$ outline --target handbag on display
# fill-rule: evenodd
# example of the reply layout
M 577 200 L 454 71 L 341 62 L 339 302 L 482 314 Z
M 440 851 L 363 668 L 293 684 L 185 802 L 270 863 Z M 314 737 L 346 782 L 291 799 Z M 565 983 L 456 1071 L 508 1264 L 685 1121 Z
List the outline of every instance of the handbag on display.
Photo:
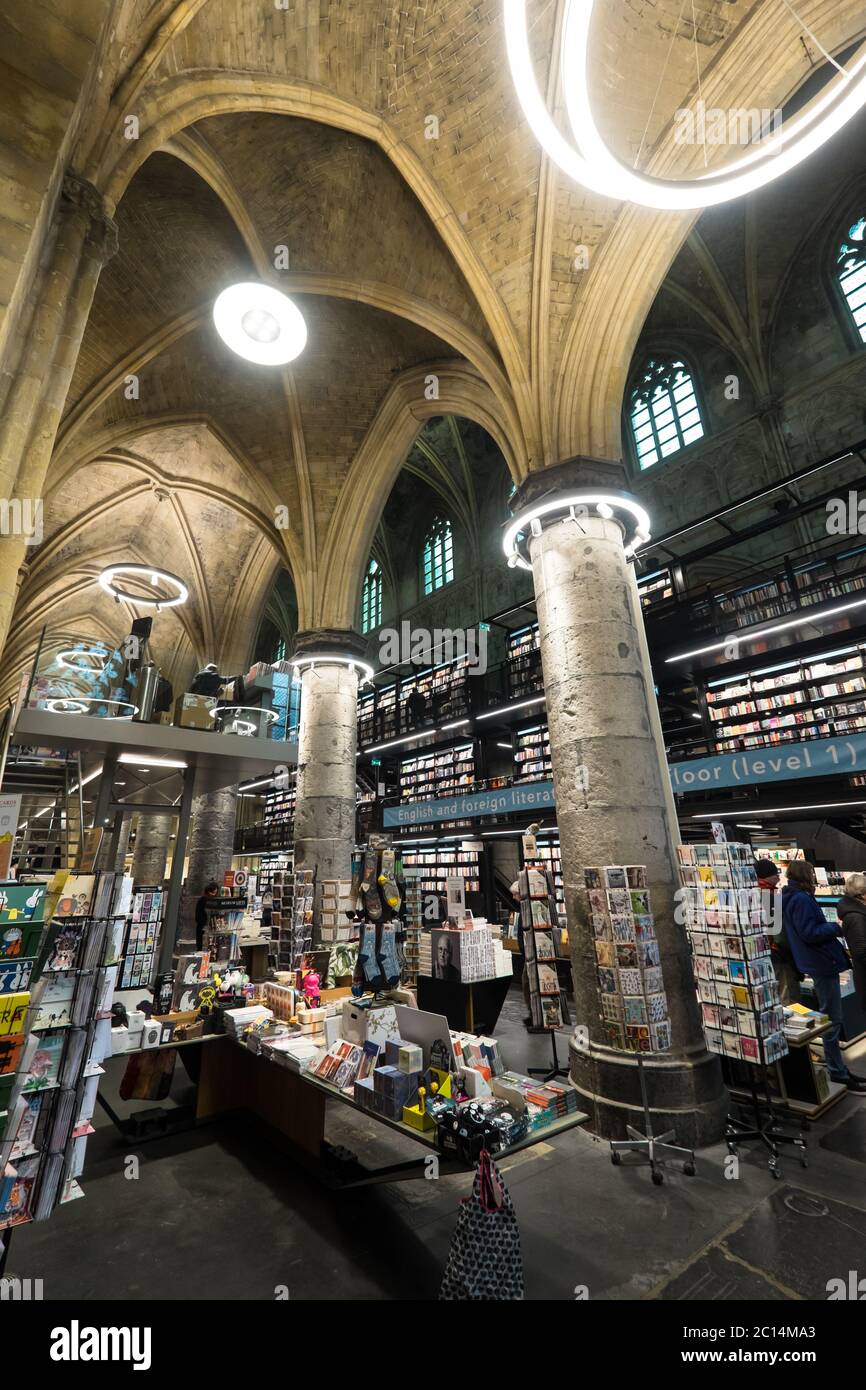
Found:
M 441 1301 L 519 1301 L 524 1299 L 524 1281 L 519 1229 L 511 1198 L 489 1151 L 485 1150 L 480 1155 L 471 1195 L 460 1203 L 457 1222 L 439 1295 Z

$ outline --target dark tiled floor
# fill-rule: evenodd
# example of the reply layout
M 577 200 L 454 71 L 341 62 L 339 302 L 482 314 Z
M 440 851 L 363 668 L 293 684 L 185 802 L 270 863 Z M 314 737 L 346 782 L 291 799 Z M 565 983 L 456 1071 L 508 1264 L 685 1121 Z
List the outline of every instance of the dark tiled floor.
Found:
M 133 1147 L 100 1114 L 83 1180 L 87 1197 L 58 1211 L 49 1222 L 16 1230 L 7 1273 L 43 1279 L 46 1299 L 270 1299 L 284 1285 L 293 1299 L 424 1300 L 436 1298 L 460 1199 L 470 1187 L 469 1175 L 334 1193 L 285 1157 L 253 1123 L 226 1123 Z M 786 1155 L 783 1182 L 774 1182 L 758 1153 L 743 1151 L 737 1179 L 726 1178 L 723 1145 L 700 1154 L 694 1179 L 670 1168 L 663 1188 L 652 1186 L 646 1168 L 611 1167 L 607 1145 L 580 1128 L 517 1155 L 503 1165 L 521 1228 L 528 1299 L 574 1300 L 585 1288 L 591 1299 L 824 1299 L 827 1281 L 866 1266 L 866 1202 L 860 1161 L 822 1146 L 819 1139 L 866 1109 L 866 1101 L 848 1098 L 811 1131 L 807 1171 Z M 328 1138 L 354 1149 L 369 1167 L 419 1155 L 418 1147 L 342 1104 L 329 1106 Z M 527 1037 L 520 1024 L 523 1003 L 513 989 L 497 1031 L 507 1062 L 522 1067 L 546 1063 L 550 1045 L 546 1037 Z M 183 1070 L 178 1067 L 171 1100 L 182 1103 L 191 1094 Z M 113 1099 L 124 1066 L 112 1062 L 105 1092 Z M 130 1155 L 138 1158 L 138 1177 L 128 1177 Z M 559 1052 L 568 1055 L 563 1033 Z

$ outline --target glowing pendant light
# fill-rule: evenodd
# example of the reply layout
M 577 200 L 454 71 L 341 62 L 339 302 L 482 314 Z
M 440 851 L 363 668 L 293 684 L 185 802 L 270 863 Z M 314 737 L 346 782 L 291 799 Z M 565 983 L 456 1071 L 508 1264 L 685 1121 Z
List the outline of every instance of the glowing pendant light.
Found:
M 784 124 L 782 129 L 718 173 L 705 173 L 681 181 L 647 176 L 620 162 L 608 149 L 594 121 L 588 90 L 589 34 L 595 0 L 567 0 L 560 57 L 562 86 L 568 117 L 578 148 L 571 145 L 558 129 L 548 111 L 536 83 L 528 41 L 525 0 L 504 0 L 504 16 L 508 56 L 516 90 L 528 123 L 548 155 L 567 174 L 582 185 L 609 198 L 664 210 L 688 210 L 719 204 L 755 191 L 799 165 L 846 125 L 866 103 L 866 51 L 804 111 Z

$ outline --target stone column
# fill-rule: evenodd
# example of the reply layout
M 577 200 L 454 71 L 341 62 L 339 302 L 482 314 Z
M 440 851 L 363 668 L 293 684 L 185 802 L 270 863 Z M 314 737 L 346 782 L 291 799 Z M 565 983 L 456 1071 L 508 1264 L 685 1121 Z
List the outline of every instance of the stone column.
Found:
M 137 817 L 135 845 L 133 855 L 132 872 L 134 883 L 145 887 L 162 886 L 165 878 L 170 839 L 175 821 L 173 814 L 143 813 Z
M 224 871 L 231 868 L 233 852 L 237 801 L 237 786 L 215 786 L 213 773 L 201 769 L 196 775 L 196 784 L 191 813 L 186 880 L 181 910 L 181 924 L 177 946 L 178 953 L 195 950 L 195 904 L 208 882 L 214 879 L 221 887 Z
M 0 498 L 13 502 L 23 518 L 18 533 L 0 537 L 0 651 L 5 643 L 19 588 L 19 573 L 30 545 L 40 542 L 43 525 L 42 494 L 59 421 L 64 406 L 101 267 L 117 248 L 117 230 L 96 187 L 70 172 L 64 179 L 52 229 L 47 237 L 31 315 L 21 327 L 18 355 L 0 402 Z
M 351 664 L 364 654 L 364 642 L 351 631 L 318 630 L 299 634 L 293 659 L 300 668 L 302 685 L 298 750 L 297 796 L 295 819 L 295 868 L 318 868 L 319 877 L 348 878 L 351 873 L 351 857 L 355 836 L 358 666 Z
M 727 1100 L 717 1060 L 706 1051 L 695 998 L 685 929 L 674 921 L 678 832 L 646 643 L 619 519 L 599 514 L 596 504 L 551 510 L 532 521 L 532 512 L 539 504 L 582 493 L 624 494 L 621 469 L 595 460 L 574 460 L 528 478 L 513 504 L 516 515 L 527 515 L 523 553 L 531 564 L 537 605 L 566 905 L 572 953 L 577 1024 L 589 1027 L 589 1047 L 571 1046 L 571 1078 L 602 1135 L 621 1138 L 627 1121 L 641 1126 L 639 1081 L 634 1057 L 606 1045 L 601 1029 L 595 951 L 583 874 L 585 865 L 646 864 L 672 1026 L 673 1048 L 668 1054 L 650 1054 L 645 1060 L 654 1133 L 674 1127 L 682 1144 L 710 1143 L 721 1136 Z

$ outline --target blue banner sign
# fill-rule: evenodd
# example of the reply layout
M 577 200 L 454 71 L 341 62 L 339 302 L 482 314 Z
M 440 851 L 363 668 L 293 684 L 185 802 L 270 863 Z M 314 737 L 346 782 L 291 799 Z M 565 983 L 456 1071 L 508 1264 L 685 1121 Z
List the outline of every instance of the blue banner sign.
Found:
M 866 772 L 866 733 L 855 733 L 845 737 L 788 743 L 731 754 L 722 754 L 668 765 L 674 793 L 692 792 L 713 788 L 730 788 L 739 785 L 771 784 L 778 781 L 817 777 L 840 773 L 849 774 Z
M 865 732 L 830 739 L 788 743 L 744 752 L 688 760 L 668 765 L 674 793 L 694 792 L 714 788 L 727 788 L 839 774 L 866 773 L 866 736 Z M 384 809 L 384 827 L 404 827 L 442 821 L 537 811 L 555 806 L 552 781 L 523 784 L 443 799 L 409 803 Z
M 452 820 L 521 812 L 533 812 L 554 806 L 553 781 L 526 783 L 438 800 L 407 803 L 384 809 L 384 827 L 404 827 L 444 820 Z

